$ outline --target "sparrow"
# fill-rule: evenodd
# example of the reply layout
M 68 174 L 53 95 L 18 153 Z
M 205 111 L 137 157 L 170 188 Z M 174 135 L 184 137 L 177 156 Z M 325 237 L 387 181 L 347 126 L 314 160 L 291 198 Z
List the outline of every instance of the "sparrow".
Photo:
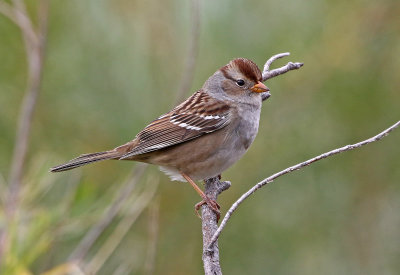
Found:
M 258 67 L 253 61 L 243 58 L 236 58 L 218 70 L 204 83 L 203 87 L 183 102 L 168 112 L 160 116 L 139 132 L 133 140 L 108 151 L 84 154 L 63 164 L 51 168 L 50 172 L 60 172 L 76 168 L 91 163 L 104 160 L 132 160 L 156 165 L 173 180 L 189 182 L 202 198 L 202 202 L 196 205 L 196 211 L 204 203 L 208 204 L 219 216 L 219 205 L 213 200 L 209 199 L 194 181 L 204 180 L 218 176 L 241 158 L 249 148 L 256 136 L 258 131 L 262 101 L 270 96 L 269 90 L 262 82 L 262 73 Z

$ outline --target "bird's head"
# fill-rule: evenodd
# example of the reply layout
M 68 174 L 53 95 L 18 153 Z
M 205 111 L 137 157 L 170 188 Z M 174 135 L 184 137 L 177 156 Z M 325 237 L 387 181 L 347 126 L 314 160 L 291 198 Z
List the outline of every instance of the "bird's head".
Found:
M 220 93 L 222 92 L 232 99 L 244 99 L 248 97 L 261 97 L 261 94 L 269 93 L 269 88 L 262 83 L 262 73 L 256 64 L 251 60 L 243 58 L 236 58 L 228 63 L 228 64 L 222 67 L 212 76 L 208 79 L 204 87 L 212 93 L 215 92 Z

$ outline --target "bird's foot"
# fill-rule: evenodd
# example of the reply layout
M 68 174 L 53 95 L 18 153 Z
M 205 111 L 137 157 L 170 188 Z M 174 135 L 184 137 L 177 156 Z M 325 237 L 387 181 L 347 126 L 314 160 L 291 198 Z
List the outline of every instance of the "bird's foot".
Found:
M 196 204 L 194 208 L 195 208 L 195 211 L 198 217 L 201 218 L 200 214 L 199 213 L 199 209 L 205 204 L 207 204 L 215 213 L 217 217 L 217 222 L 219 221 L 220 217 L 220 205 L 214 200 L 209 199 L 206 195 L 205 197 L 202 201 Z

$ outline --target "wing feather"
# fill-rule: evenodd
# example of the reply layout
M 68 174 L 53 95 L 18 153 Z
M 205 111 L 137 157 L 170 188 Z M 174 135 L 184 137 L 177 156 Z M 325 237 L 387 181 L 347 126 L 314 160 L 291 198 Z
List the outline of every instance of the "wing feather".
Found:
M 184 102 L 169 112 L 159 117 L 142 130 L 136 137 L 137 145 L 119 159 L 126 159 L 134 156 L 162 149 L 187 141 L 208 133 L 216 131 L 223 128 L 229 123 L 232 111 L 232 107 L 221 101 L 217 100 L 200 90 L 193 95 Z

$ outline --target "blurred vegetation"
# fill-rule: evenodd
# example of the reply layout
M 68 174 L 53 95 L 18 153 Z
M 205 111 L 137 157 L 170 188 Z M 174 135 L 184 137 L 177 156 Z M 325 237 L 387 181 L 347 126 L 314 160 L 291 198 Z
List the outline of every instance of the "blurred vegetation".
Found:
M 52 0 L 51 4 L 43 83 L 34 119 L 19 208 L 14 223 L 10 225 L 9 249 L 3 259 L 2 274 L 62 274 L 67 268 L 78 274 L 78 268 L 66 261 L 87 232 L 101 219 L 136 164 L 129 162 L 105 162 L 61 174 L 48 174 L 48 168 L 83 153 L 108 149 L 132 139 L 141 128 L 172 106 L 182 76 L 190 38 L 190 2 L 181 0 L 152 1 L 108 0 L 68 1 Z M 198 57 L 191 94 L 218 68 L 237 56 L 251 58 L 261 67 L 272 54 L 291 51 L 289 60 L 305 62 L 304 68 L 269 81 L 272 96 L 264 105 L 258 137 L 244 158 L 222 176 L 232 182 L 232 187 L 220 197 L 223 213 L 237 197 L 258 181 L 283 168 L 330 149 L 370 137 L 399 120 L 400 114 L 400 2 L 395 0 L 333 1 L 224 0 L 201 2 L 201 31 Z M 319 162 L 308 168 L 281 178 L 262 190 L 240 207 L 219 239 L 223 272 L 230 274 L 400 274 L 400 130 L 380 142 Z M 113 222 L 103 233 L 83 260 L 84 266 L 101 257 L 103 263 L 96 265 L 99 274 L 147 274 L 154 268 L 154 274 L 202 274 L 200 221 L 193 212 L 193 205 L 200 199 L 188 184 L 172 182 L 154 167 L 149 167 Z M 26 83 L 26 58 L 19 28 L 0 15 L 0 197 L 4 203 L 19 110 Z M 27 0 L 28 10 L 33 15 L 38 2 Z M 6 219 L 3 207 L 0 212 L 0 225 L 4 230 Z M 138 207 L 147 200 L 152 207 Z M 114 236 L 128 227 L 126 235 Z M 274 65 L 284 64 L 286 59 Z

